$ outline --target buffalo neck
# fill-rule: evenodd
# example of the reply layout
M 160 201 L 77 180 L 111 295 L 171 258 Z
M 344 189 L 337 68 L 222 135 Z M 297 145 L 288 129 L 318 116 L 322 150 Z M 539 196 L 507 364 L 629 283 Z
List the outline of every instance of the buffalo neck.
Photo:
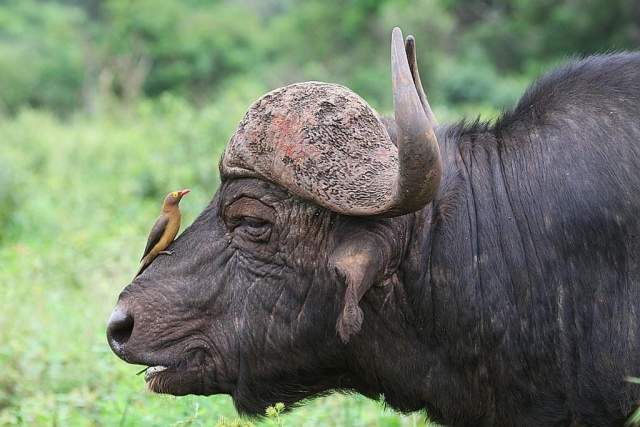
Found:
M 360 370 L 358 390 L 371 397 L 382 395 L 391 406 L 404 411 L 428 409 L 429 415 L 436 419 L 455 419 L 464 414 L 483 421 L 494 419 L 495 387 L 490 377 L 498 361 L 491 351 L 499 342 L 506 323 L 496 324 L 502 305 L 510 305 L 508 293 L 498 288 L 508 281 L 503 277 L 494 277 L 492 271 L 505 274 L 504 269 L 491 263 L 498 261 L 482 258 L 487 245 L 494 247 L 499 244 L 493 241 L 513 214 L 508 211 L 507 195 L 500 176 L 501 162 L 497 139 L 487 127 L 476 123 L 470 127 L 459 125 L 439 129 L 438 138 L 444 162 L 443 179 L 436 199 L 415 215 L 412 233 L 398 276 L 399 282 L 389 289 L 374 290 L 368 297 L 365 312 L 366 331 L 353 344 L 356 369 Z M 490 223 L 479 217 L 497 219 Z

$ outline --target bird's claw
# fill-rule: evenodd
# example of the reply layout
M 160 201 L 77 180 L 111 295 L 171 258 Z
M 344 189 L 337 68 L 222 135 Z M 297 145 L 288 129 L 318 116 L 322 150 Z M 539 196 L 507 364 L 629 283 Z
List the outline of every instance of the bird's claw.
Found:
M 173 252 L 172 251 L 168 251 L 165 250 L 158 252 L 158 254 L 171 255 L 173 255 Z

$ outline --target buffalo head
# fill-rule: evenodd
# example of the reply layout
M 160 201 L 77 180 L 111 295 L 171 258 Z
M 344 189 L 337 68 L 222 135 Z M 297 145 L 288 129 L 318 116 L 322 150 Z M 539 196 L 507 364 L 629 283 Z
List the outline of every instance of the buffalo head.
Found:
M 334 389 L 355 389 L 370 396 L 381 393 L 360 377 L 358 357 L 375 351 L 373 334 L 394 334 L 410 316 L 400 272 L 415 219 L 414 214 L 432 201 L 440 181 L 442 164 L 434 130 L 435 120 L 422 89 L 417 68 L 413 37 L 404 42 L 399 28 L 392 35 L 392 67 L 395 119 L 383 119 L 361 98 L 343 86 L 316 82 L 294 84 L 268 93 L 252 105 L 227 146 L 220 165 L 222 185 L 208 207 L 170 247 L 173 256 L 161 257 L 123 290 L 108 326 L 108 340 L 114 352 L 127 362 L 149 366 L 146 377 L 150 390 L 177 395 L 231 393 L 239 410 L 254 413 L 279 400 L 288 404 Z

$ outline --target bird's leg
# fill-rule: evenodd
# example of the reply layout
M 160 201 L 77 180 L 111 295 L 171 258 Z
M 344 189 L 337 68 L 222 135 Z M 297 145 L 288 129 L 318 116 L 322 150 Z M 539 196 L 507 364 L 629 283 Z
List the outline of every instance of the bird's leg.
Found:
M 162 250 L 164 251 L 159 251 L 158 254 L 173 255 L 173 252 L 172 251 Z

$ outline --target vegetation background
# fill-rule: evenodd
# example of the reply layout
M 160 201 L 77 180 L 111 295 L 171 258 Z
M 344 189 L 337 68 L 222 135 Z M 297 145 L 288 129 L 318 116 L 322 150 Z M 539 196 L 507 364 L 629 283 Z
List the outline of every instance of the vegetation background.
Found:
M 136 368 L 118 360 L 106 345 L 104 325 L 120 291 L 131 278 L 165 192 L 187 186 L 194 190 L 182 204 L 185 226 L 203 209 L 218 186 L 217 162 L 224 145 L 251 102 L 270 89 L 295 81 L 318 80 L 341 83 L 353 89 L 380 111 L 390 113 L 389 36 L 393 25 L 416 35 L 423 81 L 440 122 L 480 116 L 488 120 L 513 104 L 533 78 L 569 56 L 639 47 L 640 41 L 640 3 L 636 0 L 308 0 L 245 0 L 229 1 L 181 0 L 0 0 L 0 425 L 82 426 L 229 425 L 236 416 L 230 398 L 224 396 L 175 398 L 147 393 Z M 319 399 L 287 415 L 254 422 L 261 425 L 427 426 L 426 414 L 399 415 L 361 397 L 336 395 Z

